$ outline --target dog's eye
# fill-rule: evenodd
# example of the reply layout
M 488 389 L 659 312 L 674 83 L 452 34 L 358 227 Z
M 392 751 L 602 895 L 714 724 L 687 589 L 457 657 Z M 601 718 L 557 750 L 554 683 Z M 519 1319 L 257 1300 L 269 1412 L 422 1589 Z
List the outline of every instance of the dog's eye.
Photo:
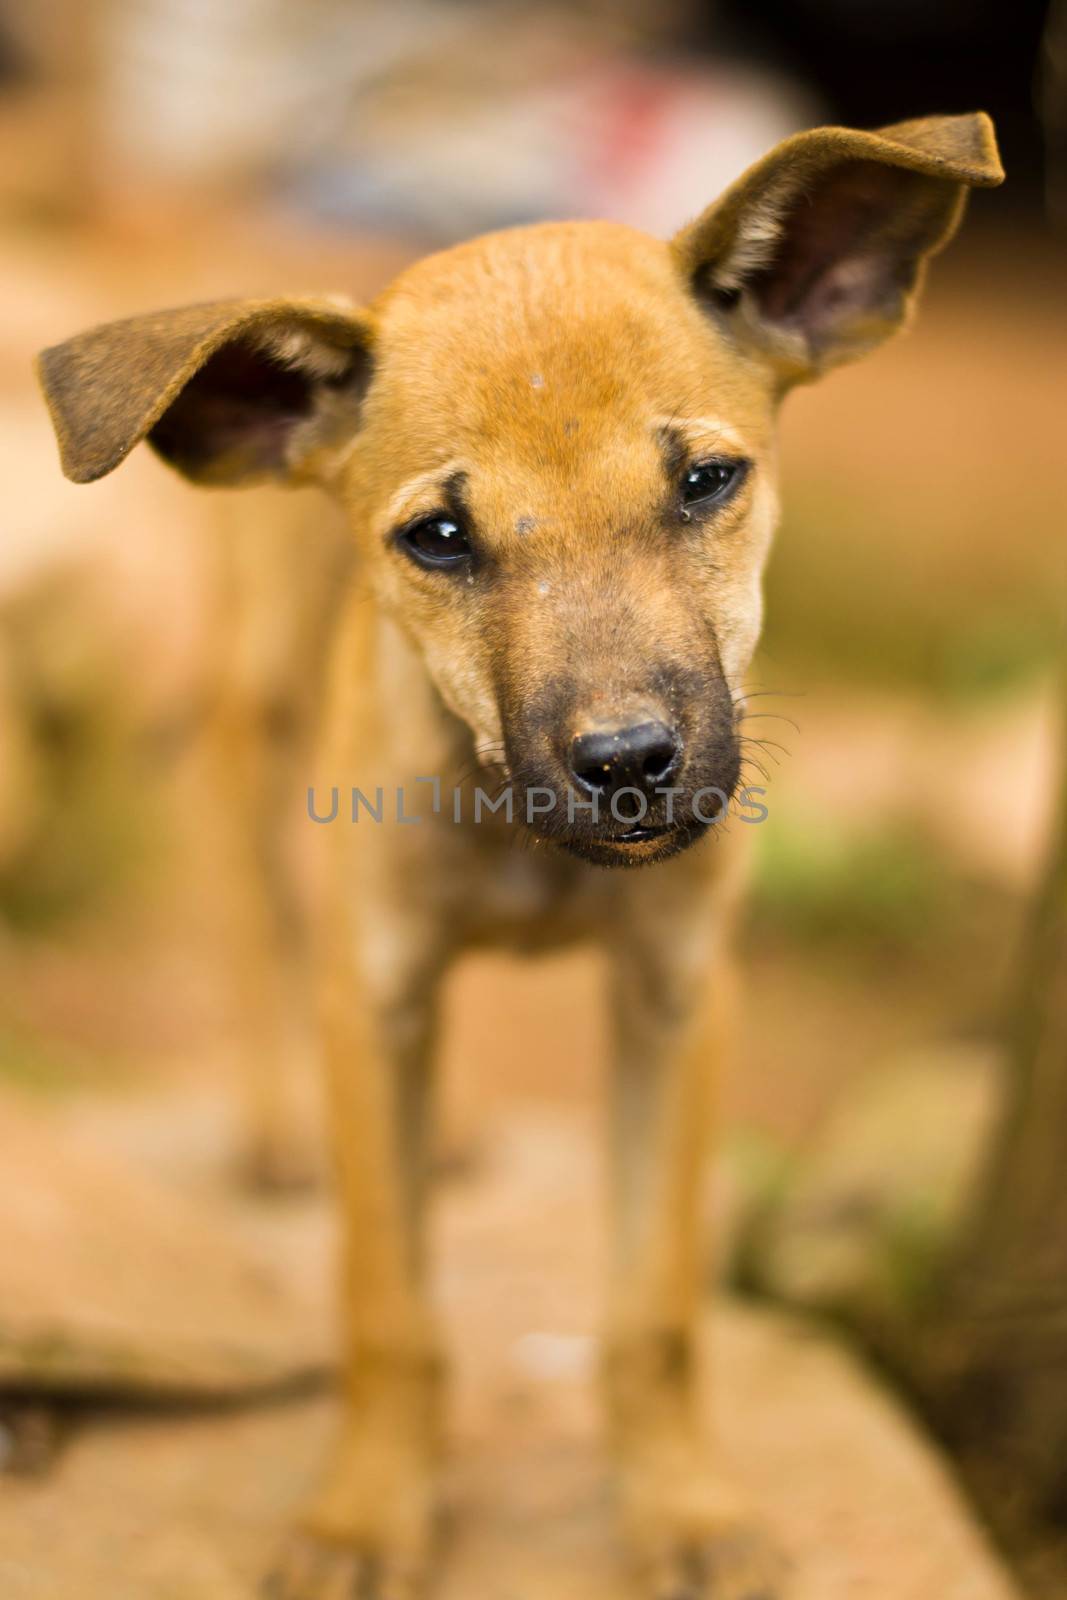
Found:
M 682 482 L 682 502 L 685 508 L 725 499 L 730 491 L 739 486 L 746 467 L 743 462 L 727 458 L 716 458 L 693 466 L 685 472 Z
M 457 521 L 445 514 L 426 518 L 408 527 L 400 537 L 400 543 L 420 565 L 437 568 L 453 566 L 467 559 L 472 553 L 471 544 L 463 529 Z

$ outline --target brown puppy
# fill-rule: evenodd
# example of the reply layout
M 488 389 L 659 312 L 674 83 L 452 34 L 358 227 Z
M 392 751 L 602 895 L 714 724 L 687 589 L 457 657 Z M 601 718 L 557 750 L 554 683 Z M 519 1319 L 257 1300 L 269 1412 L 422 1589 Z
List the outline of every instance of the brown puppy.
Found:
M 475 942 L 601 939 L 610 957 L 617 1064 L 611 1125 L 617 1198 L 606 1384 L 625 1526 L 650 1594 L 758 1599 L 780 1592 L 769 1564 L 736 1557 L 730 1510 L 711 1475 L 696 1397 L 695 1320 L 701 1294 L 700 1199 L 734 862 L 721 837 L 685 855 L 739 781 L 743 678 L 760 630 L 760 576 L 776 518 L 774 414 L 786 389 L 874 346 L 905 319 L 927 258 L 952 236 L 968 187 L 1002 179 L 989 119 L 976 115 L 909 122 L 874 133 L 821 129 L 788 139 L 667 245 L 608 223 L 547 225 L 497 234 L 423 260 L 365 311 L 332 300 L 209 304 L 98 329 L 43 354 L 40 367 L 69 476 L 84 482 L 111 471 L 142 438 L 192 479 L 214 484 L 269 478 L 323 484 L 345 507 L 358 559 L 338 595 L 324 707 L 318 814 L 330 815 L 329 786 L 345 794 L 336 823 L 321 832 L 332 856 L 322 952 L 324 1038 L 346 1234 L 346 1415 L 337 1453 L 274 1582 L 279 1596 L 408 1594 L 424 1576 L 434 1501 L 441 1363 L 420 1284 L 427 1084 L 438 980 L 452 957 Z M 474 761 L 505 781 L 500 810 L 455 819 L 449 781 Z M 348 785 L 391 797 L 382 823 L 348 821 Z M 504 803 L 515 815 L 556 850 L 516 851 Z M 396 818 L 396 788 L 418 826 Z

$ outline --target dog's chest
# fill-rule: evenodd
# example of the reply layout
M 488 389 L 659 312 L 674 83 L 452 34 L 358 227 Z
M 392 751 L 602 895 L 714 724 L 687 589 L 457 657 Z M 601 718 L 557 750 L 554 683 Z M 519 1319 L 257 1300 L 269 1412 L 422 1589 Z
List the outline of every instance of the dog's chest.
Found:
M 603 923 L 608 887 L 605 874 L 525 842 L 520 846 L 487 853 L 467 870 L 459 912 L 466 941 L 476 945 L 495 945 L 529 950 L 544 949 L 595 935 Z

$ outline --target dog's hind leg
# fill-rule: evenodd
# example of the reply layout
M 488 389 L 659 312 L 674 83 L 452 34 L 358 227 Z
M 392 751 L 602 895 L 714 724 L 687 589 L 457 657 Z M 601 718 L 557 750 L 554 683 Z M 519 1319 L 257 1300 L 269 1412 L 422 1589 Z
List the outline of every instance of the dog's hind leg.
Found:
M 616 1041 L 612 1118 L 615 1224 L 611 1322 L 605 1360 L 607 1397 L 625 1529 L 648 1595 L 666 1600 L 779 1600 L 779 1563 L 713 1467 L 701 1394 L 700 1315 L 707 1284 L 703 1223 L 716 1071 L 730 1032 L 731 984 L 722 931 L 708 925 L 706 907 L 703 926 L 660 928 L 661 937 L 649 936 L 646 918 L 614 948 L 612 1010 Z
M 346 542 L 342 525 L 308 496 L 267 490 L 215 504 L 213 584 L 217 612 L 208 664 L 212 707 L 207 730 L 209 774 L 219 861 L 223 973 L 243 1115 L 239 1166 L 254 1186 L 282 1190 L 314 1178 L 320 1165 L 314 1120 L 313 1031 L 308 931 L 311 909 L 302 885 L 298 822 L 310 775 L 326 652 Z

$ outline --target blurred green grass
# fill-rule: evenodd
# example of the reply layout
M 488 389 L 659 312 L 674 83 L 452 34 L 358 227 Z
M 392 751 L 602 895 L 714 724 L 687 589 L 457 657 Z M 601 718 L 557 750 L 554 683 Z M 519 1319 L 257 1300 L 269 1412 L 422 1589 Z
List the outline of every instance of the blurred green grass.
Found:
M 124 1082 L 131 1076 L 129 1068 L 104 1050 L 79 1048 L 68 1039 L 60 1039 L 47 1029 L 5 1017 L 0 1019 L 0 1080 L 15 1088 L 43 1097 L 61 1096 L 77 1090 Z
M 751 924 L 755 933 L 774 933 L 810 958 L 840 962 L 884 961 L 888 953 L 925 962 L 946 958 L 966 962 L 1003 928 L 1005 890 L 961 868 L 919 825 L 907 819 L 888 817 L 873 825 L 847 827 L 838 819 L 792 806 L 775 813 L 759 828 L 751 903 Z
M 33 588 L 0 616 L 0 642 L 9 665 L 2 712 L 9 720 L 14 774 L 0 774 L 15 787 L 5 799 L 9 821 L 0 858 L 0 925 L 15 935 L 45 935 L 106 907 L 108 901 L 131 886 L 150 864 L 159 823 L 144 751 L 133 726 L 128 681 L 92 616 L 87 616 L 75 582 L 61 581 Z
M 986 506 L 954 503 L 944 488 L 933 500 L 920 498 L 909 516 L 896 503 L 879 503 L 876 493 L 810 478 L 790 486 L 785 520 L 767 574 L 767 624 L 762 652 L 786 687 L 799 687 L 814 678 L 860 689 L 865 687 L 921 694 L 951 704 L 1013 692 L 1050 670 L 1062 632 L 1063 586 L 1054 580 L 1064 541 L 1050 518 L 1050 502 L 1034 485 L 1029 505 L 1012 500 L 1013 522 L 1031 530 L 1021 550 L 1010 529 L 1001 527 L 1003 499 Z M 1033 532 L 1047 527 L 1047 550 Z M 973 552 L 971 559 L 957 560 L 959 551 Z M 987 559 L 999 546 L 1001 559 Z

